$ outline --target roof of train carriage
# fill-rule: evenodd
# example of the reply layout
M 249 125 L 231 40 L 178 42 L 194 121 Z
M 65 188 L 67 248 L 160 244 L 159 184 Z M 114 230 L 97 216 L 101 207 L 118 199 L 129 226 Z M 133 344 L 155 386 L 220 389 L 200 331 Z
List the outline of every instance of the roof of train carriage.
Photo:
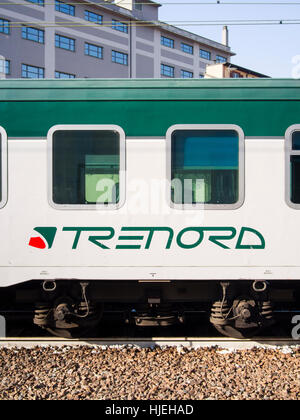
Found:
M 236 124 L 242 128 L 246 136 L 283 136 L 289 126 L 300 122 L 300 79 L 269 79 L 155 79 L 82 79 L 60 80 L 54 79 L 32 80 L 16 79 L 0 80 L 0 124 L 7 132 L 9 137 L 45 137 L 50 127 L 59 124 L 114 124 L 122 127 L 127 136 L 164 136 L 168 128 L 175 124 Z

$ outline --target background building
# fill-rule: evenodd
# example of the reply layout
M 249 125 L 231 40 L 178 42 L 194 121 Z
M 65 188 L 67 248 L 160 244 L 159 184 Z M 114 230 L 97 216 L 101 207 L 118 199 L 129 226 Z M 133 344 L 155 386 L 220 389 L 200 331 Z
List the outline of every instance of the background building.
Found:
M 265 75 L 243 67 L 231 63 L 225 62 L 227 63 L 222 63 L 207 65 L 205 74 L 205 78 L 267 78 L 270 76 Z
M 170 77 L 195 78 L 204 77 L 207 64 L 228 62 L 233 54 L 226 39 L 222 44 L 167 24 L 158 21 L 158 10 L 160 5 L 150 0 L 124 0 L 118 1 L 118 5 L 108 2 L 80 1 L 68 4 L 58 0 L 6 0 L 0 7 L 0 76 L 10 78 L 71 78 L 75 77 L 88 78 L 96 77 L 137 78 Z

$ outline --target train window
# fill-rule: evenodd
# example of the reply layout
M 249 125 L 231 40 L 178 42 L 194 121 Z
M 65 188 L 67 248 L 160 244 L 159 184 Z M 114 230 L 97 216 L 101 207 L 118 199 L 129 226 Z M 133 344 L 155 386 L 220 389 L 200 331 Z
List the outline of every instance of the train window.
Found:
M 287 131 L 285 136 L 286 140 L 286 200 L 288 205 L 293 208 L 300 209 L 300 125 L 292 125 Z
M 300 131 L 295 131 L 292 135 L 292 149 L 295 150 L 300 150 Z
M 119 208 L 124 200 L 125 143 L 125 134 L 119 126 L 89 126 L 81 125 L 69 126 L 54 126 L 48 133 L 51 180 L 50 193 L 50 202 L 54 207 L 81 208 L 97 208 L 114 209 Z
M 175 125 L 168 130 L 167 137 L 169 160 L 168 168 L 170 184 L 170 200 L 172 207 L 185 208 L 204 208 L 217 209 L 226 208 L 235 209 L 242 205 L 244 198 L 244 135 L 240 127 L 233 125 Z
M 5 131 L 1 126 L 0 129 L 0 208 L 4 207 L 7 201 L 7 136 Z

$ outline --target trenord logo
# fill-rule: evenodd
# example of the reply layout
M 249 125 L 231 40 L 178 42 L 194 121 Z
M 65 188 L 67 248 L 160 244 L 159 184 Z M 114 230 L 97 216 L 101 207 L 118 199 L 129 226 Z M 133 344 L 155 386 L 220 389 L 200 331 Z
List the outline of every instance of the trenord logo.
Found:
M 189 227 L 182 229 L 177 232 L 170 227 L 165 226 L 133 227 L 122 227 L 119 233 L 112 227 L 109 226 L 105 227 L 63 227 L 61 232 L 66 232 L 73 233 L 72 249 L 78 249 L 83 240 L 87 240 L 98 247 L 104 250 L 113 249 L 120 249 L 129 250 L 150 249 L 153 244 L 153 238 L 158 239 L 162 245 L 163 249 L 168 249 L 176 247 L 184 249 L 193 249 L 209 242 L 223 249 L 237 249 L 241 250 L 258 249 L 265 249 L 265 240 L 262 234 L 255 229 L 248 227 L 242 227 L 239 229 L 232 227 L 205 227 L 201 226 Z M 32 236 L 28 245 L 35 248 L 42 249 L 51 249 L 57 232 L 57 227 L 37 227 L 33 230 L 38 233 L 38 236 Z
M 49 249 L 52 247 L 57 230 L 57 228 L 55 227 L 37 227 L 33 230 L 39 234 L 38 236 L 31 236 L 30 240 L 29 241 L 29 246 L 40 249 Z

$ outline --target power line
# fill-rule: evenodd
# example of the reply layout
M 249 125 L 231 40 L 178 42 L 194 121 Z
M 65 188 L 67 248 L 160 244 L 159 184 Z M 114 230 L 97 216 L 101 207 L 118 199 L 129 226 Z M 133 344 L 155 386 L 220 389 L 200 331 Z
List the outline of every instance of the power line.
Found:
M 175 25 L 178 27 L 183 26 L 181 27 L 194 26 L 221 26 L 225 25 L 230 26 L 257 26 L 278 25 L 299 25 L 300 21 L 298 22 L 285 22 L 279 21 L 281 22 L 271 22 L 253 23 L 249 22 L 239 23 L 209 23 L 179 24 Z M 87 27 L 92 27 L 89 25 L 44 25 L 39 23 L 35 25 L 38 25 L 39 27 L 48 28 L 52 27 L 55 28 L 60 28 L 67 27 L 65 28 Z M 12 28 L 20 28 L 25 25 L 13 25 Z M 147 27 L 147 25 L 140 25 L 140 27 Z
M 249 25 L 292 25 L 296 25 L 300 24 L 300 19 L 274 19 L 270 20 L 226 20 L 204 21 L 175 21 L 163 22 L 159 21 L 143 22 L 139 23 L 139 21 L 122 21 L 122 23 L 126 23 L 129 27 L 141 27 L 162 26 L 166 25 L 183 26 L 210 26 L 225 25 L 229 26 L 234 25 L 238 25 L 242 26 Z M 101 28 L 102 27 L 112 27 L 112 22 L 105 22 L 101 25 L 94 23 L 90 23 L 74 22 L 70 23 L 62 22 L 43 22 L 39 21 L 31 22 L 25 21 L 27 22 L 9 21 L 9 27 L 14 28 L 31 25 L 37 25 L 40 27 L 87 27 Z
M 300 2 L 229 2 L 217 0 L 213 2 L 178 2 L 180 3 L 171 2 L 159 3 L 162 5 L 185 5 L 183 6 L 198 5 L 200 6 L 205 5 L 256 5 L 254 6 L 261 5 L 288 5 L 299 6 Z M 26 5 L 26 1 L 27 2 L 41 6 L 46 5 L 55 5 L 56 3 L 52 1 L 50 2 L 45 2 L 40 4 L 38 3 L 34 3 L 29 0 L 25 0 L 24 2 L 0 2 L 0 5 L 8 5 L 12 6 L 17 5 Z M 105 6 L 112 5 L 119 6 L 115 3 L 103 2 L 97 2 L 95 0 L 93 5 Z M 64 4 L 71 5 L 91 5 L 91 3 L 86 1 L 78 2 L 70 2 Z M 140 5 L 149 5 L 149 3 L 137 3 Z M 128 4 L 132 3 L 125 3 L 124 1 L 123 5 Z
M 175 3 L 171 2 L 161 3 L 163 5 L 300 5 L 300 3 L 298 2 L 234 2 L 218 1 L 218 0 L 214 2 L 193 2 Z

